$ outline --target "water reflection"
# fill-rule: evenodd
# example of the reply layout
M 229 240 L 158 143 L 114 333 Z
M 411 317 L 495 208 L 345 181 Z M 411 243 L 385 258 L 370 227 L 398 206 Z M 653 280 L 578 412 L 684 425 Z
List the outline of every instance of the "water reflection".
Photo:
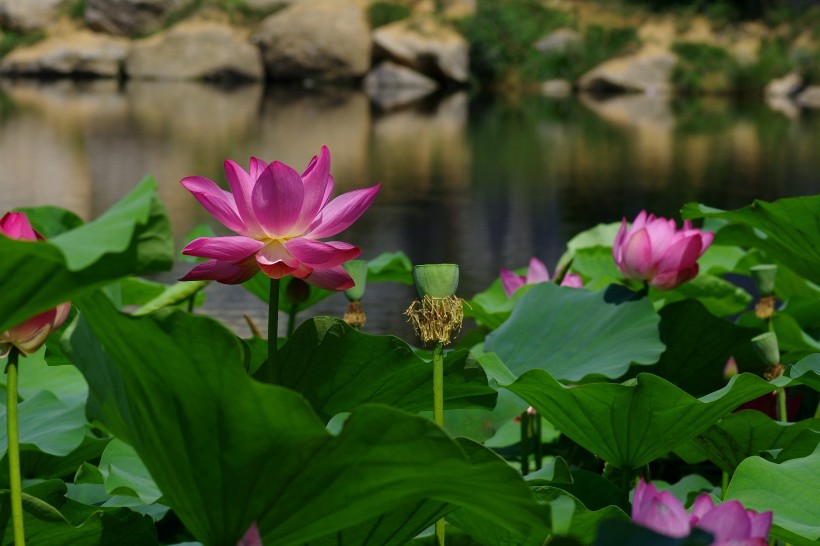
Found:
M 786 116 L 762 103 L 738 104 L 723 100 L 680 101 L 636 95 L 601 100 L 518 97 L 497 100 L 469 99 L 465 93 L 434 97 L 386 111 L 373 105 L 364 93 L 348 89 L 265 89 L 254 85 L 225 89 L 189 83 L 131 82 L 122 89 L 112 82 L 4 82 L 0 82 L 0 209 L 43 204 L 63 205 L 89 220 L 105 210 L 147 173 L 157 178 L 179 243 L 193 226 L 213 220 L 177 182 L 193 173 L 222 182 L 222 160 L 230 157 L 244 164 L 250 156 L 284 161 L 300 170 L 324 143 L 330 147 L 338 193 L 382 181 L 384 186 L 372 209 L 339 239 L 361 245 L 366 259 L 385 251 L 405 250 L 415 263 L 448 261 L 461 264 L 463 297 L 482 290 L 501 268 L 523 266 L 533 254 L 554 265 L 569 238 L 582 229 L 636 214 L 642 207 L 663 215 L 675 215 L 684 202 L 699 201 L 723 208 L 739 207 L 753 200 L 816 193 L 820 190 L 820 159 L 816 153 L 820 121 L 804 111 Z M 400 312 L 414 296 L 412 288 L 378 284 L 368 288 L 371 323 L 365 329 L 411 336 Z M 212 286 L 206 308 L 246 334 L 242 314 L 249 313 L 264 330 L 264 307 L 240 289 Z M 346 303 L 337 295 L 324 303 L 321 311 L 341 315 Z M 166 281 L 187 269 L 179 266 Z

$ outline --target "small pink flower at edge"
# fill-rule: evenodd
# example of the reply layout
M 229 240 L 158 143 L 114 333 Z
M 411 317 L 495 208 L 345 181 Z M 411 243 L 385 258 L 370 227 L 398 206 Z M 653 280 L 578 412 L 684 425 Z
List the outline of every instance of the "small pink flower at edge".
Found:
M 507 296 L 510 297 L 520 288 L 525 285 L 545 282 L 549 282 L 550 278 L 548 270 L 544 264 L 534 256 L 530 261 L 526 275 L 520 275 L 510 270 L 504 269 L 500 271 L 501 282 Z M 561 286 L 566 286 L 578 288 L 583 286 L 580 276 L 572 273 L 567 273 L 561 283 Z
M 652 286 L 661 290 L 669 290 L 695 277 L 699 270 L 697 261 L 712 243 L 715 234 L 693 228 L 689 220 L 685 221 L 682 229 L 677 230 L 674 220 L 659 218 L 642 210 L 628 228 L 625 217 L 613 244 L 613 258 L 619 270 L 628 278 L 646 281 Z
M 62 325 L 69 313 L 71 304 L 66 302 L 32 317 L 20 324 L 0 334 L 0 358 L 5 357 L 12 348 L 16 347 L 22 354 L 27 355 L 37 351 L 43 344 L 51 333 Z M 0 220 L 0 234 L 12 239 L 28 241 L 40 241 L 44 238 L 33 229 L 25 214 L 21 212 L 8 212 Z
M 217 220 L 238 235 L 195 239 L 183 249 L 183 254 L 210 259 L 186 274 L 181 280 L 214 280 L 227 284 L 237 284 L 247 281 L 259 271 L 274 279 L 292 275 L 318 287 L 330 290 L 346 290 L 355 284 L 342 265 L 360 254 L 360 249 L 347 243 L 335 241 L 323 242 L 318 240 L 336 235 L 356 221 L 373 202 L 381 184 L 349 192 L 330 200 L 334 185 L 330 170 L 330 152 L 324 145 L 319 155 L 313 158 L 301 175 L 285 164 L 275 161 L 269 164 L 251 157 L 249 172 L 230 160 L 225 160 L 225 170 L 231 192 L 224 191 L 210 179 L 195 176 L 184 178 L 181 182 Z
M 237 546 L 262 546 L 262 542 L 260 533 L 257 526 L 254 521 L 248 529 L 245 535 L 238 541 Z

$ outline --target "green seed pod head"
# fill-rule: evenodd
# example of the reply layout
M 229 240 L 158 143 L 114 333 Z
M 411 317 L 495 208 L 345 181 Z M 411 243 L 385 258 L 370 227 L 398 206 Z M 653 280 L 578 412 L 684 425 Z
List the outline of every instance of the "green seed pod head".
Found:
M 458 286 L 459 276 L 459 267 L 455 264 L 427 264 L 414 266 L 413 273 L 416 287 L 420 297 L 443 298 L 454 296 Z
M 358 301 L 362 299 L 365 293 L 368 269 L 368 262 L 364 260 L 352 260 L 343 264 L 344 268 L 353 279 L 356 284 L 352 288 L 345 290 L 345 294 L 349 301 Z
M 774 366 L 780 363 L 780 355 L 777 337 L 774 332 L 767 332 L 754 337 L 751 341 L 756 352 L 766 366 Z
M 774 293 L 776 273 L 777 273 L 777 265 L 773 264 L 762 264 L 751 267 L 750 271 L 758 290 L 760 296 L 768 296 Z

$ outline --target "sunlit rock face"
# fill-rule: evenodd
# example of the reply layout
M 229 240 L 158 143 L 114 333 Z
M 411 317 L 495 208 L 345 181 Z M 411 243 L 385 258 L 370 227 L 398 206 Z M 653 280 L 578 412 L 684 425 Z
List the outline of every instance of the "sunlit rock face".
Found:
M 462 83 L 467 81 L 469 74 L 469 45 L 463 37 L 450 27 L 443 25 L 434 18 L 427 16 L 420 16 L 379 27 L 372 32 L 377 55 L 410 67 L 434 79 L 449 80 Z
M 26 47 L 18 47 L 0 61 L 0 73 L 5 74 L 41 77 L 62 76 L 85 77 L 118 77 L 130 44 L 126 39 L 82 30 L 53 37 Z
M 139 79 L 178 80 L 262 80 L 264 75 L 261 57 L 258 48 L 251 44 L 245 34 L 226 24 L 201 21 L 191 21 L 178 24 L 167 31 L 134 43 L 125 63 L 125 72 L 128 77 Z
M 192 0 L 87 0 L 85 9 L 84 18 L 86 25 L 91 29 L 116 35 L 134 37 L 142 36 L 160 29 L 169 14 L 189 4 Z
M 592 91 L 599 90 L 619 90 L 643 92 L 653 94 L 666 94 L 672 91 L 671 77 L 676 61 L 675 54 L 663 48 L 655 46 L 649 46 L 634 54 L 608 60 L 583 75 L 579 81 L 579 87 L 584 90 Z
M 327 79 L 349 79 L 363 76 L 370 68 L 371 42 L 368 23 L 363 8 L 353 0 L 314 0 L 310 2 L 297 2 L 265 18 L 253 38 L 262 51 L 267 77 L 272 80 L 301 80 L 310 78 Z
M 0 0 L 0 25 L 4 28 L 18 32 L 30 32 L 42 29 L 48 25 L 57 15 L 61 7 L 68 0 Z

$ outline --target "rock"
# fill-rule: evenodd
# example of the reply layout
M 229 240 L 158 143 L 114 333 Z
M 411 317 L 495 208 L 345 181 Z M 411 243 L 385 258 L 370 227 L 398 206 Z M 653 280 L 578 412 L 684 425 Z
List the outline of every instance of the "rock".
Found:
M 560 98 L 569 96 L 572 92 L 572 85 L 569 81 L 561 79 L 554 79 L 543 82 L 541 85 L 541 94 L 545 96 Z
M 820 108 L 820 86 L 809 86 L 796 97 L 796 102 L 801 106 L 811 108 Z
M 137 37 L 159 30 L 163 25 L 167 16 L 174 11 L 179 9 L 192 0 L 87 0 L 84 17 L 86 25 L 91 29 L 122 36 Z
M 658 16 L 649 18 L 639 26 L 637 32 L 638 38 L 642 44 L 653 45 L 668 48 L 675 42 L 677 35 L 677 22 L 673 17 L 667 16 Z
M 255 10 L 265 11 L 279 9 L 283 8 L 300 1 L 306 1 L 304 0 L 244 0 L 245 7 Z
M 438 86 L 437 82 L 407 67 L 395 64 L 389 61 L 385 61 L 372 70 L 364 79 L 363 86 L 370 99 L 384 109 L 388 109 L 414 102 L 436 90 Z
M 30 32 L 42 29 L 48 25 L 57 15 L 59 8 L 68 0 L 0 0 L 0 25 L 4 28 L 18 32 Z
M 253 39 L 260 47 L 268 78 L 297 80 L 310 78 L 329 79 L 343 79 L 361 77 L 369 70 L 372 45 L 368 23 L 364 10 L 354 0 L 313 0 L 309 2 L 302 0 L 265 18 Z
M 181 23 L 164 32 L 134 43 L 125 63 L 125 72 L 129 77 L 139 79 L 180 80 L 262 80 L 264 75 L 260 52 L 243 35 L 228 25 L 222 23 L 198 21 L 190 21 Z
M 467 82 L 469 74 L 469 45 L 461 35 L 451 28 L 442 24 L 432 17 L 415 17 L 379 27 L 373 31 L 373 41 L 378 51 L 397 63 L 409 66 L 422 73 L 435 79 L 446 79 L 461 83 Z
M 796 72 L 792 72 L 780 78 L 771 81 L 765 88 L 765 96 L 770 98 L 781 97 L 790 97 L 796 95 L 804 85 L 802 76 Z
M 642 92 L 649 94 L 665 94 L 672 91 L 671 74 L 677 59 L 675 54 L 663 48 L 649 46 L 634 54 L 608 60 L 589 71 L 580 78 L 579 85 L 582 90 L 589 91 L 613 89 Z
M 544 55 L 561 54 L 566 53 L 581 46 L 583 42 L 581 35 L 577 31 L 567 28 L 560 28 L 540 39 L 534 44 L 535 49 Z
M 17 48 L 0 60 L 0 73 L 30 76 L 79 76 L 118 77 L 129 47 L 127 39 L 114 37 L 85 30 L 81 30 L 67 35 L 55 36 L 30 46 Z

